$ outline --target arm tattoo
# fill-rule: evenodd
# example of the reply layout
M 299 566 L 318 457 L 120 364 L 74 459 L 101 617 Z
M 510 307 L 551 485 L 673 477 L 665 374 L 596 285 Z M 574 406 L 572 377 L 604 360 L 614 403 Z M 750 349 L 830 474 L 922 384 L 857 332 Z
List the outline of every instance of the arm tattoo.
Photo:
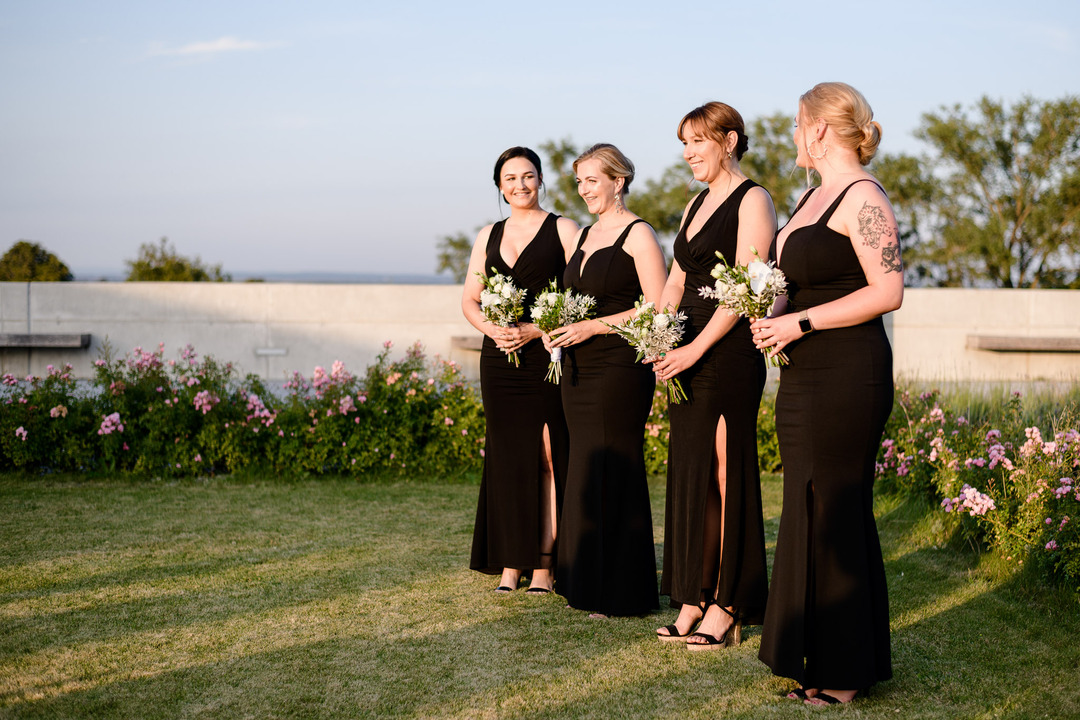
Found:
M 882 248 L 882 259 L 881 263 L 885 270 L 886 274 L 892 272 L 903 272 L 903 265 L 901 257 L 901 249 L 899 243 L 896 243 L 887 245 Z
M 899 237 L 896 229 L 890 226 L 881 208 L 869 205 L 867 201 L 863 206 L 858 215 L 859 231 L 863 238 L 863 244 L 875 249 L 881 248 L 882 254 L 881 264 L 885 269 L 886 273 L 903 271 L 899 242 L 889 242 L 884 238 Z
M 865 201 L 863 206 L 858 215 L 859 232 L 864 238 L 863 242 L 876 250 L 880 245 L 883 237 L 892 236 L 892 231 L 881 209 L 876 206 L 871 206 Z

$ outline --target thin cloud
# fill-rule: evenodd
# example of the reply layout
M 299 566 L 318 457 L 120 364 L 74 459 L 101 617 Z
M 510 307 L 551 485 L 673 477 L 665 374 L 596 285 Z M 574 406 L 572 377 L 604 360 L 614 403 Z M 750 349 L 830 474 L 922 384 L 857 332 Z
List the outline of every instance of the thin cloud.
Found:
M 209 58 L 225 53 L 243 51 L 262 50 L 280 47 L 280 43 L 269 43 L 244 40 L 231 36 L 225 36 L 216 40 L 203 42 L 197 42 L 174 48 L 169 48 L 162 45 L 156 45 L 151 48 L 150 54 L 157 56 L 179 56 L 193 58 Z

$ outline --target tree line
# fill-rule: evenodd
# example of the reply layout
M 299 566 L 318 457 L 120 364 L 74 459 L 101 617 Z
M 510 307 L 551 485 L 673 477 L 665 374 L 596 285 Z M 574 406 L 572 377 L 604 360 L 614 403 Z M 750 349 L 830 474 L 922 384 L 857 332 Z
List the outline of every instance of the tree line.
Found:
M 1028 96 L 1011 105 L 984 97 L 966 109 L 959 104 L 924 114 L 914 134 L 929 150 L 919 155 L 882 153 L 868 167 L 888 192 L 899 222 L 905 269 L 905 284 L 914 287 L 1080 288 L 1080 97 L 1068 96 L 1059 100 L 1041 101 Z M 780 224 L 787 219 L 807 185 L 807 177 L 795 167 L 792 117 L 781 112 L 748 122 L 749 150 L 740 162 L 745 173 L 772 193 Z M 627 206 L 667 238 L 677 233 L 686 203 L 704 186 L 694 183 L 688 166 L 680 159 L 656 178 L 646 180 L 627 197 Z M 572 175 L 572 162 L 582 151 L 569 138 L 542 143 L 537 149 L 545 160 L 546 205 L 554 212 L 586 225 L 591 222 Z M 474 239 L 462 231 L 438 240 L 437 273 L 447 272 L 462 282 Z
M 231 275 L 223 272 L 221 265 L 206 265 L 197 254 L 193 259 L 180 255 L 167 237 L 162 237 L 158 243 L 142 243 L 135 260 L 124 260 L 128 270 L 126 281 L 204 281 L 227 282 L 232 280 Z M 75 278 L 65 263 L 38 243 L 26 240 L 19 240 L 0 259 L 0 281 L 70 281 Z

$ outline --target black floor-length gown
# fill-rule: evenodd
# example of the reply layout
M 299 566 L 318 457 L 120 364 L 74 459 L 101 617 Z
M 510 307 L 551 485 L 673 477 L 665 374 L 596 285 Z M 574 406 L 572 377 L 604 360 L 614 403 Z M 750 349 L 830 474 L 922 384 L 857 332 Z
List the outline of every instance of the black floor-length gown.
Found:
M 767 373 L 762 353 L 754 346 L 748 320 L 743 317 L 691 367 L 679 374 L 688 400 L 669 406 L 670 430 L 662 592 L 669 595 L 675 604 L 698 604 L 701 599 L 714 600 L 723 607 L 734 606 L 745 624 L 761 624 L 767 597 L 767 572 L 756 432 L 759 405 Z M 688 315 L 682 346 L 688 344 L 702 331 L 716 310 L 716 301 L 700 297 L 699 288 L 713 285 L 712 271 L 721 252 L 729 264 L 735 265 L 740 202 L 756 183 L 747 179 L 717 208 L 689 242 L 686 231 L 709 191 L 702 191 L 692 206 L 673 246 L 674 256 L 686 275 L 680 309 Z M 722 416 L 726 426 L 726 502 L 721 507 L 714 469 L 716 428 Z M 721 557 L 718 518 L 713 518 L 717 531 L 714 537 L 705 537 L 707 505 L 724 516 L 724 543 Z M 709 545 L 720 566 L 708 568 L 708 580 L 703 579 L 704 549 Z
M 776 404 L 777 433 L 784 471 L 783 507 L 759 657 L 778 675 L 793 678 L 807 688 L 860 689 L 891 677 L 888 599 L 883 560 L 874 518 L 872 490 L 876 455 L 893 400 L 892 354 L 881 317 L 856 326 L 812 332 L 785 348 L 791 364 L 783 368 Z M 846 193 L 846 188 L 817 222 L 789 233 L 779 263 L 787 278 L 791 311 L 798 312 L 839 298 L 868 285 L 849 238 L 826 226 Z
M 519 351 L 520 367 L 516 367 L 488 336 L 484 338 L 480 358 L 481 389 L 486 421 L 485 459 L 475 522 L 470 567 L 486 574 L 500 574 L 505 567 L 526 570 L 552 567 L 554 557 L 542 557 L 540 547 L 542 533 L 541 502 L 542 497 L 541 464 L 543 428 L 548 427 L 557 495 L 561 499 L 568 453 L 568 436 L 563 414 L 559 387 L 544 379 L 550 358 L 540 339 L 532 340 Z M 529 309 L 537 293 L 545 289 L 552 280 L 561 278 L 565 265 L 565 253 L 557 231 L 557 216 L 550 213 L 533 239 L 525 247 L 512 267 L 503 259 L 500 250 L 505 220 L 493 225 L 486 249 L 485 274 L 494 270 L 511 278 L 516 286 L 527 290 L 523 322 L 530 320 Z
M 643 614 L 659 608 L 653 529 L 644 458 L 644 427 L 650 411 L 655 380 L 651 367 L 635 360 L 636 351 L 615 333 L 594 336 L 564 352 L 562 386 L 563 402 L 570 434 L 570 456 L 561 520 L 555 588 L 575 608 L 619 616 Z M 567 266 L 563 281 L 570 288 L 597 298 L 596 317 L 602 317 L 630 309 L 642 294 L 633 259 L 622 249 L 632 222 L 612 246 L 594 251 L 582 268 L 583 244 L 590 228 L 583 229 L 578 247 Z

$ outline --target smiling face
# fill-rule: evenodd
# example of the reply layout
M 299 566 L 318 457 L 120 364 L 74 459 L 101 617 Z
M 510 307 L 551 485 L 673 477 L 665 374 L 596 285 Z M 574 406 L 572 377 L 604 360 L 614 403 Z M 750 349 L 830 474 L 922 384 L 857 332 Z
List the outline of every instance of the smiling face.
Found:
M 500 171 L 500 181 L 499 188 L 507 202 L 513 207 L 524 208 L 530 208 L 539 204 L 539 191 L 541 179 L 533 163 L 524 157 L 514 157 L 505 162 Z
M 585 202 L 590 213 L 599 215 L 614 204 L 615 195 L 617 191 L 621 192 L 622 184 L 622 179 L 614 180 L 603 172 L 600 159 L 595 158 L 579 161 L 576 171 L 576 181 L 579 194 Z
M 725 166 L 724 161 L 727 151 L 715 140 L 705 135 L 700 128 L 691 123 L 687 123 L 681 130 L 680 134 L 683 139 L 684 148 L 683 157 L 689 165 L 695 179 L 701 182 L 708 183 L 717 178 Z

